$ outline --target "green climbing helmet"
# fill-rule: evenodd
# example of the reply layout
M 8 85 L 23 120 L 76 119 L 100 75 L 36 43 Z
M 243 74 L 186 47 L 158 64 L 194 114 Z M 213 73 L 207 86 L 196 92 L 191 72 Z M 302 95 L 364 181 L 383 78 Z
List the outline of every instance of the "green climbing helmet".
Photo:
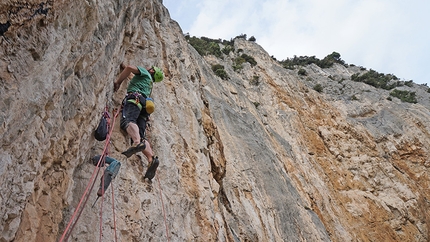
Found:
M 154 81 L 156 82 L 160 82 L 164 79 L 164 75 L 163 71 L 159 68 L 155 66 L 153 66 L 154 72 L 155 70 L 154 75 Z

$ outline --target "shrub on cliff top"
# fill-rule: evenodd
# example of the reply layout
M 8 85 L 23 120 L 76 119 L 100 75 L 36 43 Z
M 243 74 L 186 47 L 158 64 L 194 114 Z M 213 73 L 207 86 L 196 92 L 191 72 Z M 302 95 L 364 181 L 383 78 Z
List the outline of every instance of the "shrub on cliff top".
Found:
M 216 40 L 205 37 L 199 38 L 192 36 L 194 37 L 185 36 L 188 41 L 188 43 L 194 47 L 199 54 L 203 56 L 208 55 L 213 55 L 219 58 L 223 57 L 222 56 L 221 47 L 220 49 L 219 43 L 221 43 L 221 41 L 220 40 Z
M 344 65 L 345 65 L 345 62 L 340 58 L 340 54 L 337 52 L 333 52 L 332 54 L 328 55 L 322 60 L 319 59 L 314 56 L 301 56 L 299 57 L 295 56 L 292 58 L 288 58 L 285 60 L 279 62 L 284 68 L 289 69 L 295 69 L 297 65 L 298 66 L 305 66 L 311 64 L 315 64 L 320 67 L 323 68 L 327 68 L 332 67 L 334 63 L 338 63 Z
M 377 88 L 381 88 L 386 90 L 390 90 L 396 87 L 397 86 L 402 85 L 398 82 L 389 83 L 391 82 L 389 81 L 394 81 L 399 79 L 395 76 L 396 75 L 379 73 L 371 69 L 369 71 L 361 75 L 358 73 L 354 74 L 351 76 L 351 80 L 358 82 L 363 82 Z
M 396 89 L 391 92 L 390 93 L 391 96 L 399 98 L 401 101 L 406 102 L 413 103 L 417 103 L 416 94 L 415 92 L 404 91 Z

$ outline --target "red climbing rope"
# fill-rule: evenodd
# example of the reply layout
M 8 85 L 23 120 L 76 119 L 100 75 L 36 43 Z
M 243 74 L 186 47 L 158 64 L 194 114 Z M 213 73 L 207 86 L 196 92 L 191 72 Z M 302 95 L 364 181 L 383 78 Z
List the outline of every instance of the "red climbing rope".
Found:
M 105 181 L 103 175 L 102 176 L 101 182 L 102 192 L 102 198 L 100 208 L 100 232 L 99 241 L 103 241 L 102 240 L 103 231 L 102 233 L 103 218 L 103 210 L 104 192 L 105 194 L 104 187 L 105 187 L 104 182 Z M 114 227 L 115 241 L 117 241 L 116 228 L 115 208 L 114 203 L 114 194 L 113 181 L 111 181 L 111 185 L 110 183 L 112 194 L 112 207 L 113 213 Z M 121 109 L 118 109 L 114 116 L 114 122 L 118 115 Z M 108 156 L 109 152 L 109 146 L 107 146 L 105 157 Z M 109 142 L 110 142 L 111 132 L 108 134 L 109 138 Z M 113 130 L 113 124 L 111 129 L 111 127 L 109 126 L 109 130 Z M 105 159 L 103 159 L 103 163 L 105 162 Z M 110 126 L 110 122 L 108 122 L 108 126 L 109 124 Z M 105 165 L 103 164 L 104 165 L 100 166 L 102 167 Z
M 113 217 L 114 229 L 115 241 L 117 241 L 116 225 L 116 218 L 115 211 L 114 196 L 115 198 L 114 193 L 113 182 L 111 182 L 112 198 L 112 203 Z
M 104 178 L 102 175 L 101 189 L 102 187 L 102 194 L 101 198 L 102 197 L 100 205 L 100 224 L 99 237 L 99 241 L 102 241 L 102 229 L 103 219 L 102 217 L 103 213 L 103 209 L 104 193 Z
M 73 229 L 79 219 L 80 216 L 88 200 L 90 191 L 92 191 L 93 188 L 98 175 L 98 173 L 101 168 L 101 163 L 104 162 L 104 158 L 107 153 L 109 145 L 110 139 L 115 121 L 121 109 L 119 109 L 121 108 L 117 109 L 113 119 L 112 125 L 109 130 L 104 147 L 102 154 L 95 168 L 83 194 L 69 222 L 64 231 L 60 240 L 59 239 L 60 242 L 67 241 L 68 237 L 70 236 Z

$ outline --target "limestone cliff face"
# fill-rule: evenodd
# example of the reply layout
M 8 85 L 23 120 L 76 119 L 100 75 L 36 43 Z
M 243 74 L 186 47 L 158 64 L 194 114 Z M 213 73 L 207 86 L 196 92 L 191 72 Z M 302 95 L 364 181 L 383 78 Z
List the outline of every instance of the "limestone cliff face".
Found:
M 125 93 L 125 84 L 117 93 L 113 93 L 113 82 L 118 74 L 120 63 L 148 66 L 156 64 L 166 72 L 166 80 L 155 84 L 153 95 L 156 105 L 148 138 L 161 162 L 156 178 L 151 183 L 142 179 L 147 163 L 143 156 L 134 156 L 127 159 L 120 153 L 127 148 L 129 138 L 119 131 L 119 121 L 115 123 L 109 154 L 123 164 L 113 184 L 115 199 L 107 195 L 103 201 L 102 232 L 103 241 L 112 241 L 115 236 L 112 208 L 114 203 L 116 234 L 119 241 L 261 241 L 426 241 L 430 240 L 429 167 L 430 124 L 429 95 L 425 86 L 401 87 L 418 93 L 418 104 L 404 103 L 397 99 L 387 100 L 389 92 L 349 80 L 351 75 L 360 71 L 359 67 L 346 67 L 339 65 L 326 69 L 311 65 L 306 67 L 307 77 L 298 76 L 297 71 L 284 69 L 255 43 L 240 39 L 235 40 L 235 52 L 221 59 L 210 56 L 203 58 L 187 43 L 178 24 L 171 19 L 166 8 L 158 0 L 138 1 L 34 1 L 8 1 L 0 3 L 0 184 L 0 241 L 59 241 L 82 195 L 94 169 L 88 159 L 102 151 L 104 143 L 95 140 L 92 133 L 105 106 L 118 108 Z M 92 208 L 96 195 L 94 191 L 70 237 L 74 241 L 98 241 L 100 234 L 100 201 Z M 257 66 L 246 65 L 240 72 L 232 70 L 232 61 L 239 49 L 256 59 Z M 224 81 L 212 73 L 212 64 L 223 64 L 230 79 Z M 315 83 L 324 86 L 322 94 L 313 90 Z

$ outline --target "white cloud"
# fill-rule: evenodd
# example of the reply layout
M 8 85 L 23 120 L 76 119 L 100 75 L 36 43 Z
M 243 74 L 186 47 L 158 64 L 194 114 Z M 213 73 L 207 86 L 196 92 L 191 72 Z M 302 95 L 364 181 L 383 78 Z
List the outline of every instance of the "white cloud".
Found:
M 247 1 L 231 0 L 204 0 L 200 1 L 186 0 L 186 7 L 180 6 L 182 13 L 177 20 L 171 11 L 172 18 L 178 21 L 184 31 L 196 36 L 204 36 L 217 39 L 230 39 L 242 33 L 256 37 L 258 43 L 270 54 L 281 60 L 296 55 L 316 56 L 321 59 L 334 51 L 339 52 L 341 56 L 347 63 L 359 65 L 384 73 L 391 73 L 406 80 L 413 80 L 418 83 L 430 83 L 430 76 L 427 72 L 430 49 L 430 34 L 427 30 L 427 25 L 430 21 L 430 2 L 419 0 L 404 1 L 396 0 L 329 0 L 325 1 L 315 0 L 267 0 L 263 1 L 251 0 Z M 170 11 L 169 4 L 170 0 L 165 2 Z M 193 10 L 188 6 L 196 6 Z
M 201 1 L 202 5 L 201 11 L 198 15 L 196 20 L 192 26 L 190 26 L 190 34 L 198 36 L 204 36 L 214 38 L 230 39 L 242 33 L 246 30 L 246 25 L 252 24 L 250 16 L 252 15 L 254 5 L 254 1 L 230 1 L 226 0 L 222 1 L 213 1 L 207 0 L 205 1 Z

